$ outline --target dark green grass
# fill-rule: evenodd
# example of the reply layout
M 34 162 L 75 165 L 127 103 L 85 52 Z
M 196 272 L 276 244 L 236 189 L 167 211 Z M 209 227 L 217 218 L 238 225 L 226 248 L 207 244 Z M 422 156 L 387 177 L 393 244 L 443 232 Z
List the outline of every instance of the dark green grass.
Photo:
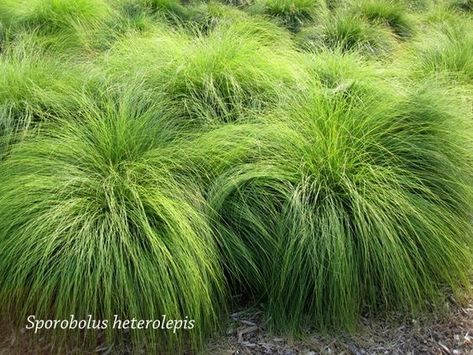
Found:
M 468 13 L 472 13 L 473 11 L 473 1 L 471 0 L 452 0 L 449 2 L 450 8 L 451 8 L 455 10 Z
M 62 119 L 44 128 L 42 134 L 14 147 L 1 169 L 0 240 L 0 296 L 2 308 L 22 324 L 30 313 L 41 319 L 68 319 L 72 313 L 78 319 L 85 319 L 90 313 L 94 319 L 112 319 L 116 313 L 121 319 L 160 319 L 164 313 L 168 319 L 195 319 L 195 329 L 189 331 L 135 330 L 127 336 L 122 332 L 108 328 L 108 340 L 121 343 L 129 339 L 136 349 L 144 347 L 151 352 L 201 346 L 203 338 L 216 329 L 224 304 L 223 277 L 210 227 L 203 211 L 205 203 L 196 185 L 183 179 L 176 171 L 180 169 L 179 152 L 185 141 L 177 131 L 168 127 L 169 118 L 164 112 L 158 118 L 149 107 L 157 103 L 130 95 L 122 96 L 119 103 L 105 98 L 98 103 L 75 96 L 84 104 L 79 112 L 63 111 L 63 118 L 74 116 L 76 120 Z M 59 343 L 79 334 L 70 332 L 57 334 L 54 342 Z
M 257 0 L 252 7 L 251 6 L 249 11 L 260 14 L 265 14 L 280 20 L 282 24 L 294 32 L 298 32 L 302 24 L 310 22 L 319 21 L 326 15 L 327 9 L 324 1 L 316 0 Z

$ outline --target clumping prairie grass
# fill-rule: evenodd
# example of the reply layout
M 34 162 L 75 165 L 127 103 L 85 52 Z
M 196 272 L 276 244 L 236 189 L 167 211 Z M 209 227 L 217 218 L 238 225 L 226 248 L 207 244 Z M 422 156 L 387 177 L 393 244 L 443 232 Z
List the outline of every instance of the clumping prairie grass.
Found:
M 118 43 L 105 59 L 107 67 L 113 76 L 126 81 L 132 76 L 146 82 L 148 86 L 158 92 L 162 92 L 183 111 L 182 115 L 189 121 L 196 121 L 200 124 L 204 123 L 227 122 L 237 119 L 247 111 L 260 110 L 279 100 L 281 88 L 288 87 L 303 79 L 301 70 L 292 64 L 299 56 L 293 49 L 288 34 L 279 28 L 257 20 L 223 23 L 206 35 L 199 33 L 193 37 L 181 30 L 159 29 L 152 33 L 139 37 L 133 35 Z M 145 72 L 141 68 L 149 68 Z
M 401 39 L 411 36 L 413 33 L 414 25 L 405 8 L 402 3 L 386 0 L 369 0 L 367 1 L 363 1 L 359 6 L 360 13 L 370 21 L 388 26 Z
M 202 212 L 204 201 L 197 186 L 185 181 L 172 171 L 179 169 L 178 152 L 184 141 L 176 130 L 165 129 L 169 119 L 164 112 L 159 118 L 146 109 L 155 103 L 131 96 L 121 96 L 119 101 L 81 99 L 84 105 L 78 113 L 63 111 L 63 119 L 56 121 L 53 127 L 44 127 L 45 134 L 32 138 L 14 147 L 9 157 L 2 165 L 0 241 L 1 259 L 0 295 L 3 310 L 25 317 L 30 314 L 45 319 L 66 319 L 72 314 L 83 320 L 90 314 L 96 319 L 113 319 L 115 314 L 124 319 L 160 319 L 163 314 L 172 319 L 195 319 L 196 327 L 193 331 L 161 332 L 154 330 L 137 330 L 131 333 L 131 339 L 137 347 L 145 346 L 150 351 L 162 349 L 180 349 L 188 345 L 199 346 L 204 336 L 216 328 L 223 305 L 223 278 L 208 220 Z M 108 337 L 119 343 L 125 339 L 121 332 L 109 330 Z M 65 119 L 74 115 L 75 120 Z
M 307 91 L 269 118 L 253 148 L 246 151 L 237 146 L 241 162 L 217 178 L 211 190 L 210 200 L 219 221 L 222 248 L 236 279 L 265 298 L 268 324 L 274 329 L 298 333 L 304 326 L 353 328 L 362 312 L 372 313 L 393 310 L 418 311 L 440 304 L 445 286 L 457 290 L 468 284 L 472 258 L 471 191 L 471 112 L 439 94 L 432 82 L 417 86 L 391 87 L 374 75 L 335 86 L 322 74 Z M 233 131 L 228 128 L 227 141 Z M 238 142 L 246 142 L 236 135 Z
M 425 35 L 425 40 L 419 43 L 413 54 L 418 62 L 418 70 L 425 75 L 440 74 L 444 74 L 448 75 L 459 83 L 469 84 L 473 84 L 473 63 L 472 59 L 473 53 L 473 36 L 470 31 L 465 31 L 465 29 L 473 30 L 471 23 L 457 20 L 456 24 L 438 25 L 430 28 L 430 33 Z
M 42 123 L 55 117 L 57 111 L 64 107 L 74 107 L 74 100 L 71 96 L 71 90 L 92 90 L 96 84 L 92 84 L 91 75 L 84 78 L 81 70 L 87 70 L 91 72 L 90 67 L 85 65 L 72 69 L 64 65 L 62 57 L 58 55 L 54 58 L 47 55 L 41 46 L 39 46 L 31 36 L 23 35 L 13 40 L 7 39 L 5 43 L 5 49 L 0 55 L 0 70 L 2 74 L 0 78 L 0 137 L 1 142 L 0 155 L 6 154 L 10 143 L 24 136 L 26 130 L 35 128 Z
M 23 31 L 34 31 L 44 41 L 49 45 L 57 49 L 68 50 L 79 48 L 85 49 L 93 46 L 95 38 L 98 34 L 100 29 L 112 17 L 113 13 L 111 6 L 107 1 L 102 0 L 6 0 L 0 3 L 0 19 L 13 34 L 19 33 Z
M 263 307 L 267 329 L 287 335 L 299 335 L 309 329 L 355 329 L 361 316 L 380 316 L 393 310 L 408 315 L 438 309 L 449 295 L 458 295 L 470 286 L 473 255 L 473 194 L 472 27 L 468 1 L 433 0 L 377 1 L 240 0 L 210 1 L 149 0 L 3 0 L 0 5 L 0 310 L 23 327 L 29 313 L 45 319 L 85 318 L 90 314 L 96 319 L 160 319 L 164 313 L 168 318 L 196 320 L 194 330 L 122 332 L 109 329 L 103 341 L 151 353 L 199 351 L 207 338 L 225 326 L 225 314 L 234 294 Z M 96 342 L 97 332 L 57 332 L 40 333 L 52 341 L 59 354 L 66 339 L 85 346 Z
M 395 46 L 395 42 L 390 32 L 381 26 L 377 25 L 370 25 L 365 19 L 360 16 L 352 14 L 352 10 L 348 11 L 342 11 L 330 17 L 323 23 L 317 26 L 306 27 L 297 34 L 297 43 L 304 49 L 319 52 L 328 50 L 345 51 L 345 52 L 356 51 L 367 56 L 379 55 L 388 52 Z
M 451 0 L 449 4 L 451 8 L 458 11 L 470 13 L 473 12 L 473 1 L 471 0 Z
M 249 10 L 253 12 L 266 14 L 280 20 L 286 27 L 295 32 L 297 32 L 302 24 L 305 23 L 319 20 L 323 18 L 327 11 L 327 8 L 325 2 L 320 0 L 257 0 Z

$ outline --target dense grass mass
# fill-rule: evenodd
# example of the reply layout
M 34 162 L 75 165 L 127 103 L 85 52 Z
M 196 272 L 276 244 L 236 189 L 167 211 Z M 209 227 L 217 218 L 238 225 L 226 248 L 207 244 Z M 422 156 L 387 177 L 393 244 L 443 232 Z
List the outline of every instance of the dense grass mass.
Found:
M 153 0 L 47 0 L 19 1 L 5 0 L 0 3 L 0 312 L 23 326 L 29 313 L 45 319 L 87 318 L 104 319 L 122 318 L 195 320 L 195 329 L 171 331 L 141 330 L 122 332 L 108 329 L 102 341 L 137 352 L 164 353 L 202 350 L 207 338 L 225 327 L 225 316 L 234 296 L 263 310 L 266 328 L 276 333 L 299 336 L 310 330 L 355 330 L 361 317 L 381 316 L 394 311 L 407 315 L 438 310 L 450 296 L 457 297 L 470 288 L 473 253 L 473 46 L 470 1 L 426 0 L 309 1 L 305 0 L 205 1 Z M 96 332 L 42 332 L 61 354 L 69 341 L 84 349 L 98 341 Z
M 257 0 L 251 9 L 257 13 L 264 13 L 275 17 L 291 30 L 297 32 L 303 23 L 320 20 L 324 15 L 326 11 L 326 5 L 324 1 L 316 0 Z
M 378 0 L 374 1 L 361 2 L 360 9 L 361 14 L 371 21 L 380 23 L 389 26 L 398 37 L 403 38 L 410 36 L 413 31 L 413 25 L 406 13 L 402 5 L 398 3 L 389 1 L 381 1 Z
M 62 121 L 54 123 L 58 129 L 16 147 L 2 167 L 1 241 L 2 253 L 1 263 L 2 277 L 0 284 L 3 307 L 14 314 L 35 314 L 39 317 L 66 319 L 71 313 L 84 320 L 91 313 L 95 319 L 112 319 L 116 313 L 122 318 L 159 319 L 163 313 L 172 319 L 195 318 L 200 328 L 189 334 L 191 344 L 198 345 L 207 331 L 215 328 L 222 302 L 222 274 L 208 221 L 201 212 L 203 201 L 196 186 L 185 185 L 173 171 L 177 166 L 175 151 L 179 149 L 179 138 L 165 129 L 164 116 L 160 119 L 147 113 L 145 105 L 133 98 L 119 103 L 105 101 L 98 106 L 86 101 L 77 121 Z M 147 341 L 146 345 L 180 348 L 184 345 L 182 332 L 169 334 L 163 339 L 157 338 L 157 332 L 149 330 L 132 333 L 133 340 Z M 120 334 L 113 333 L 114 339 L 120 340 Z M 23 251 L 17 249 L 22 244 Z
M 107 64 L 113 75 L 121 76 L 126 75 L 122 80 L 128 81 L 131 73 L 139 80 L 143 80 L 156 92 L 162 92 L 168 97 L 187 120 L 197 120 L 201 123 L 224 122 L 235 120 L 248 110 L 260 110 L 277 101 L 282 87 L 289 87 L 295 83 L 298 78 L 298 68 L 293 67 L 291 57 L 297 58 L 297 54 L 290 49 L 288 36 L 276 27 L 265 25 L 260 21 L 244 21 L 233 24 L 221 24 L 208 35 L 199 34 L 193 38 L 184 32 L 161 29 L 151 35 L 141 37 L 132 36 L 118 43 L 107 60 Z M 142 71 L 143 66 L 149 68 L 146 72 Z
M 457 290 L 468 283 L 472 257 L 470 245 L 472 241 L 471 210 L 471 137 L 464 132 L 469 123 L 464 121 L 465 115 L 471 119 L 471 113 L 456 111 L 455 104 L 438 100 L 438 94 L 433 89 L 413 88 L 405 92 L 384 91 L 382 85 L 353 81 L 347 85 L 342 84 L 323 86 L 317 84 L 288 109 L 276 113 L 271 121 L 279 119 L 290 124 L 281 123 L 264 139 L 271 139 L 271 149 L 256 163 L 243 164 L 226 175 L 213 189 L 214 208 L 220 213 L 223 243 L 229 259 L 238 261 L 235 275 L 244 274 L 248 268 L 254 273 L 248 281 L 250 287 L 267 296 L 269 322 L 275 329 L 296 330 L 303 324 L 314 324 L 322 328 L 333 326 L 353 328 L 361 312 L 374 312 L 393 309 L 416 310 L 428 308 L 427 300 L 438 300 L 447 285 Z
M 395 45 L 394 39 L 388 31 L 378 25 L 370 25 L 366 20 L 359 16 L 351 14 L 350 12 L 344 12 L 331 17 L 322 25 L 307 27 L 301 30 L 297 37 L 298 42 L 302 48 L 311 51 L 338 50 L 346 52 L 355 51 L 362 53 L 367 56 L 378 55 L 388 52 Z
M 433 75 L 444 74 L 448 75 L 460 83 L 473 84 L 473 61 L 471 60 L 473 53 L 473 37 L 472 32 L 464 33 L 465 28 L 472 31 L 473 27 L 469 22 L 458 25 L 437 26 L 433 28 L 431 33 L 427 41 L 418 44 L 418 50 L 413 54 L 419 58 L 419 71 L 425 75 Z

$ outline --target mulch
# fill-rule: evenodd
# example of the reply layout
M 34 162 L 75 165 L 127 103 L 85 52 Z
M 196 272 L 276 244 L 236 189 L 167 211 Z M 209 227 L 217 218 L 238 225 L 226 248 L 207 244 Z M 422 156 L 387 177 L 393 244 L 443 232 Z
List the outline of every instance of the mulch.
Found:
M 310 333 L 299 340 L 272 334 L 265 329 L 261 311 L 250 309 L 243 309 L 231 315 L 226 334 L 218 336 L 211 340 L 203 353 L 211 355 L 240 354 L 281 354 L 285 355 L 300 354 L 308 355 L 325 354 L 363 355 L 370 354 L 401 354 L 405 355 L 424 354 L 443 354 L 448 355 L 473 354 L 473 297 L 460 304 L 453 301 L 447 305 L 448 310 L 439 314 L 425 315 L 421 318 L 407 319 L 398 314 L 393 314 L 383 319 L 363 318 L 355 334 L 344 333 L 328 334 Z M 57 352 L 45 337 L 32 337 L 28 330 L 15 328 L 9 322 L 0 322 L 0 355 L 29 354 L 52 354 Z M 128 350 L 99 345 L 94 349 L 87 350 L 72 347 L 66 351 L 60 351 L 64 354 L 130 354 Z
M 210 343 L 205 353 L 214 355 L 235 354 L 282 354 L 286 355 L 299 354 L 309 355 L 322 354 L 344 354 L 348 355 L 385 354 L 413 355 L 418 354 L 473 354 L 473 298 L 460 305 L 453 301 L 446 306 L 448 309 L 440 315 L 436 314 L 425 315 L 421 318 L 407 319 L 399 314 L 392 314 L 386 319 L 363 318 L 360 325 L 355 334 L 342 333 L 326 335 L 314 333 L 306 336 L 302 339 L 291 339 L 270 334 L 265 330 L 261 317 L 261 312 L 249 312 L 244 310 L 233 314 L 231 324 L 226 335 L 215 339 Z

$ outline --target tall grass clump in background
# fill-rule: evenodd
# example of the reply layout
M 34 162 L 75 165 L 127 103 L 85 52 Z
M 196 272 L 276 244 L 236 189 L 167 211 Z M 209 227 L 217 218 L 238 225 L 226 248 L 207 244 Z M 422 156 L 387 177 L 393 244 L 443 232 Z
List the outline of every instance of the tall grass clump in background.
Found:
M 43 133 L 14 147 L 1 169 L 0 208 L 0 309 L 23 323 L 26 315 L 33 314 L 42 319 L 68 319 L 72 313 L 78 319 L 86 319 L 89 314 L 95 319 L 114 319 L 115 314 L 122 319 L 168 319 L 195 320 L 195 329 L 187 331 L 136 330 L 127 335 L 109 326 L 106 333 L 112 342 L 130 341 L 139 349 L 143 347 L 150 351 L 177 351 L 187 346 L 200 347 L 204 336 L 215 330 L 224 304 L 221 270 L 209 224 L 203 210 L 204 202 L 197 185 L 176 173 L 180 168 L 179 152 L 185 141 L 176 130 L 170 130 L 167 112 L 157 116 L 147 108 L 158 104 L 145 98 L 143 93 L 139 99 L 134 95 L 125 95 L 114 101 L 108 95 L 98 102 L 74 96 L 84 104 L 79 111 L 64 110 L 62 119 L 43 129 Z M 66 339 L 65 333 L 55 339 L 60 342 Z
M 379 55 L 387 52 L 392 49 L 395 44 L 391 34 L 385 29 L 378 25 L 371 25 L 363 18 L 346 11 L 341 11 L 336 14 L 328 18 L 323 24 L 316 26 L 311 26 L 304 28 L 297 34 L 296 41 L 303 49 L 311 51 L 322 52 L 328 50 L 342 51 L 347 52 L 352 51 L 356 51 L 367 56 Z
M 327 8 L 325 2 L 320 0 L 258 0 L 250 7 L 250 11 L 256 13 L 269 15 L 280 20 L 282 24 L 291 30 L 291 31 L 298 32 L 302 24 L 323 19 L 327 12 Z
M 120 0 L 119 4 L 130 13 L 134 13 L 145 12 L 150 18 L 153 15 L 162 15 L 173 22 L 177 23 L 180 21 L 188 19 L 193 13 L 193 9 L 192 6 L 184 6 L 183 1 L 177 0 Z M 201 2 L 192 0 L 187 2 L 187 4 L 199 3 Z
M 196 4 L 189 19 L 188 23 L 197 27 L 201 33 L 205 34 L 215 29 L 218 24 L 241 21 L 248 21 L 250 16 L 248 13 L 237 7 L 213 1 L 197 4 Z
M 5 50 L 0 53 L 0 97 L 0 138 L 1 142 L 0 155 L 6 153 L 8 145 L 24 134 L 24 129 L 36 127 L 41 123 L 52 119 L 60 107 L 72 107 L 74 104 L 70 94 L 72 90 L 82 90 L 94 86 L 84 78 L 80 68 L 70 68 L 63 63 L 60 56 L 53 58 L 47 56 L 44 52 L 29 36 L 20 36 L 15 40 L 9 39 L 5 41 Z M 88 68 L 87 65 L 81 65 L 82 68 Z
M 5 0 L 0 3 L 0 21 L 3 22 L 13 35 L 26 31 L 30 33 L 35 33 L 47 44 L 57 49 L 64 49 L 69 50 L 79 48 L 90 48 L 94 43 L 95 37 L 112 15 L 112 10 L 108 2 L 104 0 L 33 0 L 29 1 L 23 0 L 18 1 L 12 0 Z
M 181 116 L 188 122 L 207 123 L 211 124 L 233 121 L 249 111 L 260 111 L 277 102 L 283 89 L 293 86 L 303 78 L 301 68 L 294 64 L 300 56 L 293 50 L 288 34 L 276 26 L 257 20 L 249 20 L 232 23 L 222 23 L 207 35 L 199 33 L 193 38 L 181 30 L 162 29 L 141 37 L 131 36 L 119 42 L 105 58 L 104 65 L 112 77 L 124 83 L 132 79 L 145 82 L 148 88 L 167 96 L 175 108 L 182 110 Z
M 413 35 L 414 25 L 405 8 L 401 3 L 388 0 L 369 0 L 367 1 L 363 1 L 359 6 L 360 13 L 370 21 L 388 26 L 399 38 L 404 39 Z
M 439 24 L 431 28 L 429 34 L 425 34 L 424 41 L 418 41 L 412 56 L 418 64 L 416 67 L 419 72 L 424 75 L 432 75 L 445 74 L 458 83 L 473 84 L 473 37 L 472 33 L 473 27 L 470 22 L 460 21 L 456 24 L 443 25 Z
M 251 149 L 236 148 L 232 155 L 230 145 L 233 128 L 223 127 L 227 131 L 225 161 L 233 155 L 240 158 L 216 178 L 208 196 L 219 224 L 221 248 L 235 278 L 265 299 L 267 323 L 275 330 L 296 333 L 310 326 L 325 329 L 333 326 L 352 329 L 361 315 L 393 310 L 411 312 L 434 308 L 441 303 L 446 288 L 457 291 L 468 285 L 472 261 L 473 228 L 471 222 L 473 202 L 471 152 L 472 146 L 471 111 L 434 84 L 430 82 L 423 85 L 391 85 L 374 73 L 343 78 L 349 64 L 355 61 L 333 58 L 325 69 L 316 69 L 313 73 L 314 81 L 304 94 L 299 94 L 285 107 L 267 117 L 267 125 L 254 124 L 252 136 L 260 135 Z M 237 133 L 235 140 L 245 143 Z M 326 59 L 316 64 L 323 67 Z
M 463 12 L 469 13 L 473 12 L 473 1 L 471 0 L 452 0 L 448 2 L 451 9 Z

